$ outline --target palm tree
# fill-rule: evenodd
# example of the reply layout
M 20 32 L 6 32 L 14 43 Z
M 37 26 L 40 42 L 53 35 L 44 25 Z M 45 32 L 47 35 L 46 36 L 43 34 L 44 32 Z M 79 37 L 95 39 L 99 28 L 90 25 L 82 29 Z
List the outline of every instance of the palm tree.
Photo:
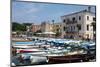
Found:
M 52 20 L 53 24 L 55 21 L 56 20 Z
M 51 31 L 55 32 L 55 28 L 54 24 L 55 20 L 52 20 L 53 28 L 53 30 Z

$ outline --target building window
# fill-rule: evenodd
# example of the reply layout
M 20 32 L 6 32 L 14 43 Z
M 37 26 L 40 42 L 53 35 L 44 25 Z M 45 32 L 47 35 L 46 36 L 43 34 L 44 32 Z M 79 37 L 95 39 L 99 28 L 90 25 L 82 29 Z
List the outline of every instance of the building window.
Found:
M 81 24 L 79 29 L 80 31 L 81 29 Z
M 87 20 L 89 20 L 89 16 L 87 16 Z
M 81 20 L 81 16 L 79 16 L 79 20 Z
M 71 27 L 71 31 L 73 31 L 72 26 Z
M 63 30 L 66 31 L 66 27 L 64 27 Z
M 87 25 L 87 31 L 89 31 L 89 25 Z
M 68 22 L 71 20 L 67 19 L 67 23 Z
M 57 32 L 59 32 L 59 29 L 57 29 Z
M 81 24 L 77 24 L 78 31 L 81 30 Z
M 74 25 L 74 29 L 75 31 L 75 27 Z
M 65 18 L 63 21 L 64 22 L 66 22 Z
M 72 21 L 75 21 L 75 17 L 74 18 L 73 16 Z
M 93 17 L 93 21 L 96 21 L 96 19 L 97 18 Z

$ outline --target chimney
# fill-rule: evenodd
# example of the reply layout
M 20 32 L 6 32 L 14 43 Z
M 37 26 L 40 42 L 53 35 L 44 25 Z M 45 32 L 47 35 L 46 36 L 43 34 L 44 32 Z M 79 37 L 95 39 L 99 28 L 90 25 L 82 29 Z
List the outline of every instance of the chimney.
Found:
M 88 9 L 89 12 L 91 12 L 91 6 L 89 6 Z

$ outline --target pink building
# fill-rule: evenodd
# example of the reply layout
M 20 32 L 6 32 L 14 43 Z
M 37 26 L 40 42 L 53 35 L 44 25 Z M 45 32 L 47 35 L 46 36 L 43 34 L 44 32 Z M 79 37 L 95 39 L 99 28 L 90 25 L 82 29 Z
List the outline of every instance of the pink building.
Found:
M 36 32 L 41 29 L 41 25 L 34 25 L 33 23 L 31 31 L 34 32 Z

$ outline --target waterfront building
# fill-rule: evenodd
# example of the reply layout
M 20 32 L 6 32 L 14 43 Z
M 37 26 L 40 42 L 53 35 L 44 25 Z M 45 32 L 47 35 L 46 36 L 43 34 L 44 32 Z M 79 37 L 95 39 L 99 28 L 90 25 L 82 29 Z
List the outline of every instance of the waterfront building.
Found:
M 33 24 L 32 25 L 31 31 L 34 32 L 36 32 L 40 30 L 41 30 L 41 25 L 37 24 L 39 25 Z
M 53 26 L 53 30 L 55 33 L 59 32 L 60 34 L 62 27 L 62 23 L 54 23 Z
M 54 25 L 50 24 L 50 22 L 42 22 L 41 25 L 41 31 L 44 32 L 51 32 L 53 30 L 53 26 Z
M 61 37 L 62 27 L 62 23 L 60 22 L 58 23 L 53 23 L 53 32 L 55 32 L 57 37 Z
M 88 10 L 84 10 L 77 12 L 62 16 L 61 17 L 63 24 L 62 34 L 64 38 L 70 38 L 75 39 L 84 38 L 82 39 L 86 38 L 84 39 L 90 38 L 88 39 L 93 39 L 93 26 L 91 24 L 96 21 L 95 13 L 91 12 L 91 11 L 89 8 Z

